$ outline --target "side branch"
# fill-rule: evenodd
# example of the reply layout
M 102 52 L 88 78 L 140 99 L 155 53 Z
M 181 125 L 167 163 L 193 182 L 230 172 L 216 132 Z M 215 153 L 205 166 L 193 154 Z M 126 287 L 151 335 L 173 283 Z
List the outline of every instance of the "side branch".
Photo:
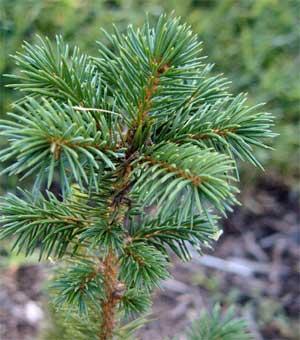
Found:
M 234 133 L 236 132 L 236 128 L 226 128 L 222 129 L 216 128 L 215 129 L 211 129 L 211 131 L 202 133 L 194 134 L 188 134 L 188 137 L 198 140 L 210 138 L 212 133 L 213 134 L 214 134 L 225 138 L 228 134 L 229 133 Z
M 182 170 L 161 160 L 157 160 L 151 157 L 145 155 L 144 159 L 148 162 L 153 165 L 157 164 L 168 172 L 174 173 L 178 177 L 186 179 L 192 182 L 195 186 L 199 186 L 202 182 L 202 180 L 200 176 L 190 173 L 184 170 Z

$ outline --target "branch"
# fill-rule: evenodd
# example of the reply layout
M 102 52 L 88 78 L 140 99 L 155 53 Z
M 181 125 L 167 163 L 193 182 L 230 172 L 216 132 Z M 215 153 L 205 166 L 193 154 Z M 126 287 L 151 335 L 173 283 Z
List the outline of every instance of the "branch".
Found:
M 187 244 L 189 244 L 198 251 L 202 250 L 202 248 L 211 246 L 212 243 L 217 240 L 220 231 L 216 225 L 217 217 L 213 215 L 209 216 L 209 220 L 204 216 L 196 216 L 183 221 L 180 220 L 180 216 L 178 213 L 166 220 L 154 219 L 144 223 L 136 228 L 133 228 L 131 235 L 131 242 L 144 242 L 154 246 L 155 247 L 166 254 L 168 254 L 168 247 L 170 247 L 178 256 L 184 260 L 189 260 L 191 257 Z
M 66 102 L 70 101 L 74 104 L 83 103 L 88 106 L 97 107 L 101 107 L 102 101 L 100 77 L 95 68 L 91 60 L 87 55 L 81 54 L 77 46 L 71 52 L 69 46 L 65 44 L 61 36 L 56 36 L 56 44 L 52 45 L 48 38 L 43 39 L 38 36 L 39 44 L 33 46 L 26 42 L 23 45 L 24 52 L 14 56 L 16 63 L 22 71 L 21 75 L 7 75 L 11 78 L 21 81 L 21 83 L 11 84 L 9 86 L 28 93 L 33 96 L 45 96 Z
M 272 115 L 265 112 L 256 111 L 262 106 L 260 105 L 249 107 L 245 105 L 246 99 L 245 94 L 241 94 L 234 98 L 227 97 L 210 104 L 190 106 L 188 109 L 181 109 L 175 119 L 168 122 L 161 129 L 158 141 L 172 141 L 179 144 L 184 143 L 193 143 L 202 147 L 212 147 L 217 151 L 229 153 L 233 157 L 250 162 L 255 165 L 261 167 L 259 161 L 254 157 L 252 148 L 255 146 L 266 149 L 271 148 L 264 143 L 265 138 L 272 138 L 277 134 L 271 133 L 272 121 Z
M 96 187 L 98 183 L 97 175 L 94 170 L 99 170 L 101 163 L 111 169 L 115 168 L 111 158 L 115 158 L 115 153 L 110 148 L 111 141 L 104 126 L 101 132 L 97 127 L 97 122 L 90 113 L 87 112 L 83 115 L 67 105 L 61 105 L 54 100 L 48 101 L 44 99 L 42 105 L 33 99 L 29 99 L 25 106 L 15 106 L 20 114 L 8 113 L 13 120 L 11 121 L 1 121 L 1 134 L 7 136 L 11 145 L 0 152 L 0 160 L 5 161 L 12 158 L 17 158 L 16 162 L 3 171 L 12 174 L 24 173 L 24 178 L 36 171 L 39 178 L 44 178 L 48 173 L 48 189 L 52 183 L 55 168 L 59 167 L 61 183 L 63 187 L 68 186 L 69 182 L 67 173 L 70 172 L 75 180 L 83 187 L 83 183 L 88 184 L 92 181 Z
M 177 145 L 173 143 L 165 143 L 157 146 L 149 153 L 140 159 L 141 165 L 137 165 L 133 174 L 137 176 L 133 191 L 138 193 L 141 201 L 145 206 L 155 204 L 158 208 L 161 215 L 166 217 L 170 213 L 170 209 L 180 201 L 183 210 L 189 211 L 193 205 L 202 213 L 205 208 L 201 202 L 204 198 L 216 206 L 223 213 L 228 204 L 236 203 L 233 194 L 237 189 L 227 180 L 235 180 L 228 174 L 233 168 L 233 164 L 231 159 L 223 154 L 217 153 L 207 149 L 203 149 L 191 144 L 187 144 Z
M 41 259 L 44 255 L 47 259 L 51 255 L 59 257 L 63 256 L 67 250 L 68 246 L 71 245 L 77 234 L 82 232 L 91 222 L 84 216 L 74 212 L 67 204 L 64 204 L 56 199 L 53 194 L 48 193 L 48 200 L 40 196 L 35 200 L 24 192 L 27 197 L 26 201 L 12 194 L 10 194 L 0 202 L 0 208 L 2 215 L 1 222 L 3 225 L 0 231 L 0 239 L 15 236 L 17 237 L 13 248 L 18 247 L 18 251 L 25 250 L 27 255 L 33 253 L 34 250 L 39 249 Z
M 155 248 L 142 242 L 128 243 L 124 248 L 124 253 L 120 257 L 120 279 L 125 282 L 127 287 L 144 290 L 150 292 L 154 287 L 158 287 L 160 281 L 166 279 L 169 275 L 169 274 L 166 268 L 166 256 Z
M 102 289 L 103 279 L 101 273 L 102 267 L 99 263 L 87 258 L 79 260 L 72 258 L 66 263 L 68 264 L 67 269 L 64 265 L 58 272 L 58 274 L 49 288 L 54 291 L 56 296 L 53 302 L 60 308 L 67 306 L 70 311 L 73 304 L 78 308 L 79 313 L 85 317 L 88 315 L 89 303 L 91 303 L 96 306 L 98 305 L 99 297 L 104 298 Z

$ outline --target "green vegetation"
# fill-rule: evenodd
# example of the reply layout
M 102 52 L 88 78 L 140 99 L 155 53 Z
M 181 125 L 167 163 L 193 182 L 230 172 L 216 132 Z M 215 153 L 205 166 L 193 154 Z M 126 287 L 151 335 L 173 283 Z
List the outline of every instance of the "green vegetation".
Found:
M 174 11 L 190 24 L 204 42 L 204 54 L 209 55 L 209 62 L 216 63 L 215 73 L 223 72 L 232 82 L 233 90 L 239 92 L 249 91 L 250 102 L 267 102 L 267 109 L 276 114 L 276 131 L 281 135 L 275 139 L 275 152 L 269 153 L 259 152 L 258 157 L 264 164 L 267 170 L 282 175 L 285 181 L 292 184 L 299 178 L 300 148 L 298 136 L 300 132 L 299 114 L 300 92 L 300 82 L 298 71 L 300 67 L 299 48 L 300 34 L 298 28 L 300 5 L 298 0 L 281 1 L 277 0 L 224 0 L 220 1 L 194 0 L 179 1 L 171 0 L 164 1 L 152 0 L 104 0 L 100 1 L 62 0 L 51 1 L 39 0 L 14 0 L 10 1 L 0 0 L 2 12 L 0 27 L 0 41 L 4 48 L 0 60 L 0 73 L 11 73 L 14 67 L 12 59 L 7 56 L 20 49 L 23 40 L 36 41 L 36 33 L 54 38 L 55 33 L 61 32 L 66 40 L 77 45 L 87 52 L 96 55 L 98 47 L 94 44 L 94 40 L 101 40 L 111 47 L 100 32 L 100 26 L 112 32 L 112 21 L 122 30 L 129 24 L 138 25 L 142 23 L 146 12 L 152 17 L 157 17 L 160 13 Z M 3 85 L 10 80 L 1 78 L 2 87 L 0 103 L 2 112 L 6 112 L 14 94 L 10 89 L 3 90 Z M 13 188 L 16 182 L 10 178 L 9 187 Z M 7 179 L 3 179 L 2 187 L 7 188 Z
M 244 94 L 234 95 L 230 93 L 226 79 L 211 73 L 212 65 L 204 63 L 201 43 L 189 26 L 172 16 L 162 14 L 154 25 L 148 21 L 140 28 L 134 29 L 130 24 L 123 35 L 115 27 L 114 34 L 104 33 L 112 49 L 100 42 L 98 57 L 91 57 L 82 53 L 78 47 L 71 48 L 59 35 L 54 42 L 39 38 L 38 44 L 24 43 L 24 48 L 14 58 L 20 72 L 10 76 L 11 84 L 22 95 L 6 118 L 0 121 L 1 134 L 8 139 L 9 145 L 0 152 L 0 160 L 14 162 L 6 167 L 5 173 L 26 177 L 34 174 L 36 178 L 32 192 L 21 191 L 19 195 L 9 194 L 1 200 L 2 224 L 0 238 L 16 237 L 14 248 L 29 255 L 39 250 L 40 259 L 52 257 L 58 261 L 59 270 L 52 285 L 54 302 L 58 308 L 66 309 L 68 329 L 76 339 L 110 339 L 117 337 L 123 339 L 143 322 L 138 318 L 150 308 L 152 290 L 169 276 L 170 249 L 182 260 L 189 260 L 191 248 L 201 251 L 219 238 L 217 211 L 224 216 L 238 202 L 235 197 L 239 178 L 238 159 L 262 167 L 252 148 L 270 149 L 265 141 L 275 135 L 271 132 L 273 118 L 259 105 L 249 106 Z M 225 320 L 220 335 L 243 330 L 238 323 Z M 51 190 L 55 177 L 61 191 L 60 195 L 55 195 Z M 219 318 L 215 312 L 213 326 Z
M 194 321 L 191 327 L 187 332 L 187 339 L 190 340 L 249 340 L 254 338 L 247 332 L 246 323 L 242 320 L 234 318 L 234 313 L 233 309 L 229 309 L 224 315 L 222 315 L 220 306 L 216 305 L 213 310 L 211 314 L 204 312 L 201 315 L 199 319 Z
M 113 31 L 112 23 L 116 24 L 120 31 L 124 31 L 129 23 L 137 26 L 144 22 L 145 12 L 149 13 L 150 18 L 155 19 L 163 12 L 169 13 L 173 10 L 192 26 L 203 42 L 203 55 L 208 55 L 208 62 L 217 63 L 210 73 L 216 75 L 223 72 L 232 83 L 231 88 L 235 93 L 248 92 L 249 103 L 266 102 L 265 109 L 275 114 L 275 129 L 280 135 L 274 139 L 273 147 L 276 151 L 270 152 L 260 149 L 256 150 L 256 155 L 268 173 L 278 175 L 293 188 L 299 187 L 300 161 L 300 128 L 299 117 L 300 95 L 300 79 L 298 75 L 300 66 L 299 46 L 300 34 L 298 27 L 300 19 L 300 4 L 298 0 L 281 1 L 277 0 L 188 0 L 184 1 L 172 0 L 53 0 L 0 0 L 1 15 L 0 20 L 0 43 L 2 52 L 0 56 L 0 114 L 13 110 L 10 106 L 13 101 L 20 98 L 20 94 L 11 88 L 4 88 L 4 85 L 15 82 L 10 78 L 3 77 L 3 73 L 18 74 L 13 58 L 8 56 L 20 50 L 24 39 L 31 44 L 38 42 L 37 34 L 55 40 L 55 34 L 60 33 L 71 46 L 77 45 L 87 53 L 97 57 L 99 46 L 94 43 L 100 40 L 112 50 L 112 45 L 100 30 L 102 26 L 109 32 Z M 18 176 L 2 174 L 0 181 L 0 192 L 14 191 L 18 183 Z M 2 264 L 23 261 L 21 255 L 8 257 L 9 241 L 0 241 L 0 253 Z M 35 178 L 30 173 L 22 183 L 22 187 L 30 187 Z M 242 163 L 242 170 L 248 175 L 255 176 L 253 169 L 249 170 L 247 163 Z M 54 172 L 52 189 L 58 188 L 59 172 Z M 6 138 L 0 137 L 1 150 L 7 145 Z M 71 186 L 77 201 L 77 187 Z M 8 159 L 1 167 L 12 165 Z

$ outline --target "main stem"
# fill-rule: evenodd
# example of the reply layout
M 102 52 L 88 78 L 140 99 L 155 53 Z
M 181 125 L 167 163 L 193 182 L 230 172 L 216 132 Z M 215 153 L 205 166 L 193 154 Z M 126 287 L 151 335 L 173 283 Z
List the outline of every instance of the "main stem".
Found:
M 118 259 L 111 248 L 104 260 L 103 265 L 103 277 L 104 283 L 105 299 L 102 303 L 102 320 L 100 336 L 100 340 L 108 340 L 112 339 L 115 325 L 115 316 L 117 304 L 122 297 L 124 290 L 124 286 L 118 279 Z M 154 74 L 150 77 L 148 86 L 145 89 L 145 95 L 142 102 L 138 104 L 137 125 L 142 126 L 143 122 L 152 106 L 152 97 L 157 90 L 161 75 L 169 69 L 169 65 L 161 65 L 159 68 L 159 61 L 155 61 L 155 69 Z M 132 169 L 125 163 L 125 167 L 123 171 L 121 183 L 118 184 L 118 190 L 113 201 L 114 206 L 119 208 L 119 213 L 113 218 L 124 225 L 125 219 L 121 209 L 122 205 L 122 201 L 126 195 L 128 188 L 130 170 Z M 134 135 L 138 132 L 138 128 L 136 128 L 132 136 L 134 142 Z M 129 138 L 126 138 L 127 142 L 131 143 L 133 141 Z M 133 131 L 128 130 L 128 136 Z M 131 155 L 130 154 L 126 156 L 129 160 Z M 130 144 L 129 150 L 133 150 Z
M 102 321 L 100 335 L 100 340 L 108 340 L 113 338 L 113 332 L 115 324 L 115 312 L 116 306 L 120 298 L 120 284 L 121 284 L 118 280 L 118 268 L 117 259 L 113 251 L 110 250 L 104 260 L 103 265 L 103 280 L 105 295 L 106 295 L 101 307 L 102 307 Z

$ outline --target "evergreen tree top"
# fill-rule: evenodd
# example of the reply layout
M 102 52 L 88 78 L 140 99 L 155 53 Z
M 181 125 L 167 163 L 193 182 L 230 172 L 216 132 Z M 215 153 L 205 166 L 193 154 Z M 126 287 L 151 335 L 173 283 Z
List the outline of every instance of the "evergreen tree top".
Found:
M 72 255 L 72 265 L 62 275 L 54 286 L 59 292 L 59 304 L 76 303 L 81 311 L 86 311 L 100 296 L 102 315 L 102 339 L 108 339 L 114 321 L 110 319 L 108 310 L 143 311 L 149 303 L 149 292 L 168 276 L 167 265 L 170 249 L 185 260 L 189 258 L 189 247 L 195 247 L 199 250 L 215 241 L 219 235 L 216 212 L 226 213 L 236 202 L 238 172 L 237 161 L 242 160 L 261 167 L 254 154 L 254 147 L 268 148 L 264 139 L 272 137 L 272 115 L 263 111 L 261 105 L 248 107 L 245 94 L 233 95 L 228 91 L 228 81 L 221 76 L 211 76 L 212 65 L 205 64 L 201 44 L 188 26 L 176 18 L 162 15 L 154 27 L 148 22 L 139 30 L 130 26 L 122 35 L 116 28 L 113 34 L 105 33 L 110 45 L 110 49 L 100 42 L 98 57 L 90 57 L 71 47 L 58 36 L 55 43 L 40 37 L 37 45 L 24 44 L 24 50 L 14 57 L 21 73 L 11 76 L 17 82 L 11 86 L 25 94 L 14 106 L 8 117 L 0 122 L 1 135 L 8 137 L 9 146 L 0 152 L 0 161 L 14 160 L 4 172 L 25 176 L 36 175 L 33 193 L 22 192 L 22 197 L 11 194 L 1 200 L 4 227 L 0 231 L 0 237 L 16 236 L 15 247 L 29 254 L 38 249 L 43 257 L 59 257 Z M 57 178 L 63 195 L 57 198 L 51 191 L 51 185 Z M 38 192 L 46 185 L 49 191 L 44 195 Z

